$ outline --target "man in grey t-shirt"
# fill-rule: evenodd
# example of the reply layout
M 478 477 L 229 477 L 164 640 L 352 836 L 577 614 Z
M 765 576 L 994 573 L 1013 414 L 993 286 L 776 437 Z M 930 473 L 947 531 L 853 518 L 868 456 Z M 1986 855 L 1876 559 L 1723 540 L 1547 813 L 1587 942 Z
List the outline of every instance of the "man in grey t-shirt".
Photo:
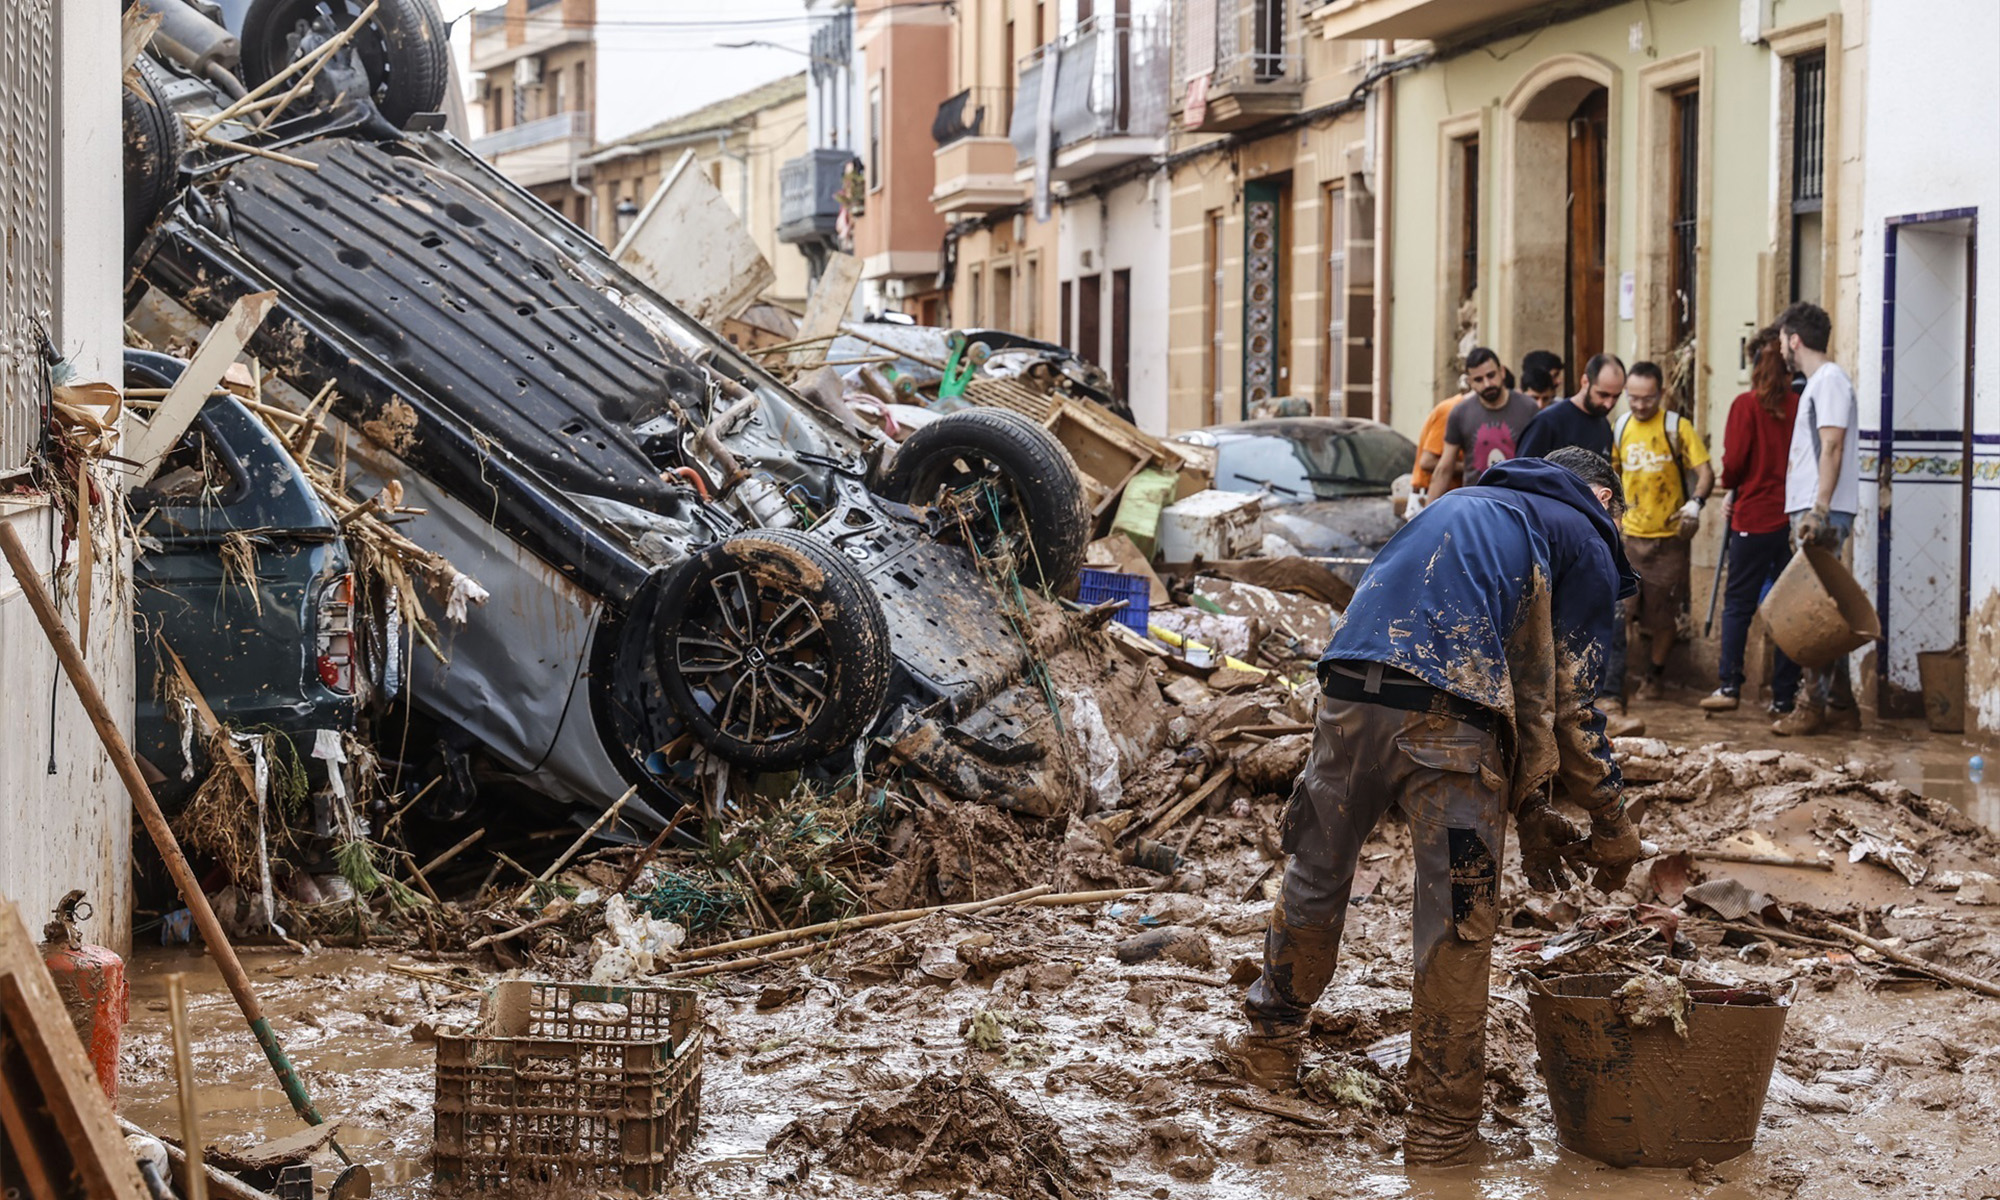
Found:
M 1785 502 L 1795 548 L 1813 544 L 1840 556 L 1848 540 L 1859 505 L 1858 409 L 1852 383 L 1845 371 L 1827 357 L 1831 329 L 1829 316 L 1818 305 L 1802 302 L 1792 305 L 1778 319 L 1780 342 L 1787 365 L 1809 378 L 1794 421 L 1787 468 Z M 1811 735 L 1823 730 L 1852 731 L 1860 729 L 1859 711 L 1852 689 L 1848 657 L 1844 655 L 1826 667 L 1806 670 L 1795 708 L 1771 727 L 1779 736 Z
M 1432 479 L 1429 500 L 1434 501 L 1443 496 L 1454 473 L 1461 473 L 1464 486 L 1478 485 L 1480 475 L 1491 466 L 1516 456 L 1520 437 L 1539 409 L 1532 397 L 1506 388 L 1503 379 L 1504 369 L 1493 350 L 1477 346 L 1466 356 L 1467 380 L 1473 390 L 1448 414 L 1443 449 Z

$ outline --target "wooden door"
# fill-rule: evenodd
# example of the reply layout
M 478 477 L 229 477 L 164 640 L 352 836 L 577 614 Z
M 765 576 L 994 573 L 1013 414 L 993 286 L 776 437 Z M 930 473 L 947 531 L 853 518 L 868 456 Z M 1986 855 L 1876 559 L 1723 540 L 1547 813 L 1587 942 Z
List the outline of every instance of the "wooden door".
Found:
M 1077 293 L 1077 344 L 1074 351 L 1090 362 L 1101 366 L 1104 362 L 1101 338 L 1101 276 L 1093 274 L 1079 277 Z
M 1580 378 L 1584 362 L 1605 349 L 1605 191 L 1608 132 L 1608 91 L 1595 89 L 1581 102 L 1569 122 L 1567 271 L 1565 313 L 1565 342 L 1571 379 Z
M 1131 273 L 1129 269 L 1117 269 L 1112 272 L 1111 355 L 1110 371 L 1118 398 L 1130 404 L 1130 369 Z

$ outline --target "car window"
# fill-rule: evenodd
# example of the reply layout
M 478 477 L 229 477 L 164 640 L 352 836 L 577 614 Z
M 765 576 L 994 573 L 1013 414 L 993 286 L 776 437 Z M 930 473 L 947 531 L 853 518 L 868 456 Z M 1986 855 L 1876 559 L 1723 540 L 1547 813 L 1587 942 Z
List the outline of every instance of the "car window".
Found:
M 164 456 L 157 472 L 147 483 L 131 490 L 132 503 L 136 508 L 167 507 L 226 506 L 237 504 L 248 495 L 248 480 L 241 463 L 212 435 L 206 421 L 196 420 L 177 445 Z
M 1295 500 L 1327 500 L 1388 493 L 1395 479 L 1412 468 L 1415 451 L 1409 442 L 1386 427 L 1371 426 L 1345 431 L 1305 425 L 1284 435 L 1263 435 L 1226 441 L 1218 450 L 1218 485 L 1237 491 L 1266 486 L 1283 498 Z

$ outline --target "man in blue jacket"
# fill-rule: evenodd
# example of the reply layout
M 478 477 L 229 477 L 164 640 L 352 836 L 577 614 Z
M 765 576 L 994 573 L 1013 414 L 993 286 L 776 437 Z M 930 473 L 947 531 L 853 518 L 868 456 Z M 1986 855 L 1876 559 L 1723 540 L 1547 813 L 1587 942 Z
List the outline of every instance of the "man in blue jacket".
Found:
M 1568 886 L 1567 861 L 1595 865 L 1597 887 L 1612 891 L 1649 851 L 1623 812 L 1622 783 L 1595 701 L 1618 600 L 1637 587 L 1614 524 L 1623 496 L 1609 461 L 1584 449 L 1494 465 L 1476 485 L 1446 494 L 1395 534 L 1368 568 L 1319 666 L 1322 690 L 1313 751 L 1284 816 L 1282 844 L 1290 859 L 1267 933 L 1264 968 L 1245 1003 L 1251 1029 L 1227 1042 L 1224 1052 L 1241 1075 L 1273 1089 L 1295 1085 L 1310 1008 L 1331 980 L 1361 845 L 1393 802 L 1409 819 L 1416 856 L 1412 1038 L 1405 1158 L 1410 1165 L 1459 1163 L 1474 1154 L 1482 1109 L 1485 1015 L 1506 816 L 1514 813 L 1528 881 L 1541 889 Z M 1588 832 L 1548 807 L 1557 785 L 1592 821 Z

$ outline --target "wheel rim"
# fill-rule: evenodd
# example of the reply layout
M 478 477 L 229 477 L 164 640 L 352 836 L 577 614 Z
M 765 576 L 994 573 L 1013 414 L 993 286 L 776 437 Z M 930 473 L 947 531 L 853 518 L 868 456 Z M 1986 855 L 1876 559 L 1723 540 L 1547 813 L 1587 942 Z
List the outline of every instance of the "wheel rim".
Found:
M 749 745 L 773 745 L 799 737 L 821 716 L 829 702 L 830 635 L 809 598 L 757 578 L 741 569 L 720 574 L 690 594 L 684 628 L 675 639 L 676 664 L 696 703 L 719 732 Z
M 969 535 L 976 551 L 986 558 L 1000 557 L 1012 553 L 1018 566 L 1028 563 L 1034 549 L 1025 534 L 1027 526 L 1025 506 L 1011 475 L 996 461 L 975 452 L 961 452 L 929 469 L 919 479 L 912 499 L 929 506 L 939 508 L 956 518 Z
M 284 63 L 272 64 L 275 71 L 339 34 L 351 25 L 367 5 L 356 0 L 317 0 L 296 10 L 298 14 L 285 31 L 287 57 Z M 370 84 L 370 98 L 378 107 L 386 101 L 391 89 L 392 71 L 380 21 L 371 20 L 333 57 L 356 56 Z

